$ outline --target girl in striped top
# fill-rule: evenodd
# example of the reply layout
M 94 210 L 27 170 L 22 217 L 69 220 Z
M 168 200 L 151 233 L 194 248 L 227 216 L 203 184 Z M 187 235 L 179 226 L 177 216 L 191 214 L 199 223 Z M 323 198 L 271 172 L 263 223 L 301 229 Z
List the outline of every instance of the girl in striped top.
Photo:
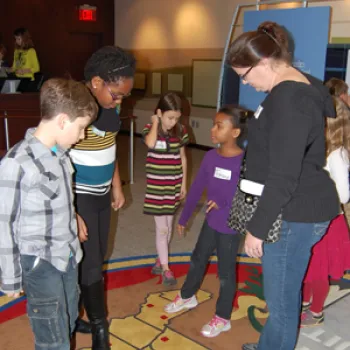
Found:
M 152 274 L 162 275 L 163 284 L 168 285 L 176 284 L 176 280 L 168 264 L 168 247 L 171 236 L 174 215 L 181 201 L 186 196 L 186 187 L 187 161 L 185 151 L 185 146 L 189 141 L 188 135 L 184 127 L 179 122 L 181 114 L 182 104 L 181 98 L 175 93 L 169 92 L 160 98 L 158 105 L 156 109 L 156 114 L 152 116 L 152 123 L 145 126 L 143 132 L 145 143 L 149 149 L 147 156 L 146 165 L 147 182 L 144 206 L 144 213 L 150 215 L 154 215 L 156 230 L 156 246 L 158 257 L 155 265 L 152 270 Z

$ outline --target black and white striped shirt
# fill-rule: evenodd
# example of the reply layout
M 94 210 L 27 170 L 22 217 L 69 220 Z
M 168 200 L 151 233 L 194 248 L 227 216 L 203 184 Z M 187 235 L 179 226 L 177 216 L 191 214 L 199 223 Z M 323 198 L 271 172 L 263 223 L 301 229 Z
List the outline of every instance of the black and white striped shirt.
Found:
M 74 258 L 75 264 L 79 263 L 82 257 L 82 252 L 77 233 L 76 215 L 73 203 L 72 180 L 73 167 L 65 150 L 59 147 L 55 153 L 33 136 L 34 129 L 29 129 L 26 134 L 25 139 L 14 146 L 1 161 L 0 166 L 0 248 L 1 290 L 6 291 L 20 291 L 22 287 L 22 270 L 20 264 L 20 255 L 28 255 L 37 256 L 47 261 L 60 271 L 66 271 L 70 257 Z

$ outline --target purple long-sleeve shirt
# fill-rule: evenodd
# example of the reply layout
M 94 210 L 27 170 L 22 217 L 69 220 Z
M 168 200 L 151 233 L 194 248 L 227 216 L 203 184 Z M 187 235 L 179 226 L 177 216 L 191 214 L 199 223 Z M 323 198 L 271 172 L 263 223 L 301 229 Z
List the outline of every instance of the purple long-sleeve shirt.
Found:
M 180 225 L 185 226 L 195 209 L 197 204 L 201 197 L 204 190 L 207 189 L 207 199 L 213 201 L 218 205 L 219 209 L 212 209 L 206 216 L 208 225 L 213 229 L 221 233 L 234 234 L 236 232 L 228 227 L 227 222 L 233 197 L 235 193 L 239 177 L 241 164 L 243 153 L 234 157 L 224 157 L 219 154 L 215 148 L 206 153 L 199 170 L 187 196 L 187 199 L 179 221 Z

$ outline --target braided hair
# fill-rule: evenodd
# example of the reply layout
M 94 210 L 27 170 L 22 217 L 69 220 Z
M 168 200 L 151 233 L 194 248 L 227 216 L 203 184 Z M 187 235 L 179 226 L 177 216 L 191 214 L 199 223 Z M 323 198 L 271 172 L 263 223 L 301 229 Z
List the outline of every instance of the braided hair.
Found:
M 90 57 L 85 66 L 84 71 L 85 80 L 90 82 L 92 78 L 98 76 L 103 80 L 108 83 L 108 82 L 115 83 L 126 78 L 133 78 L 135 71 L 136 61 L 133 55 L 125 51 L 119 47 L 113 46 L 105 46 L 98 50 Z

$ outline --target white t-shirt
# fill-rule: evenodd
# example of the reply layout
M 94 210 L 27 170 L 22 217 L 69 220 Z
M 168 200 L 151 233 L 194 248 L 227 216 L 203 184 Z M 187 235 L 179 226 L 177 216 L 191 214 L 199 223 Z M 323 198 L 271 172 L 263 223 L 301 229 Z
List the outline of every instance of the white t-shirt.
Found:
M 332 179 L 335 183 L 340 201 L 343 205 L 349 201 L 350 194 L 349 177 L 349 156 L 347 151 L 342 147 L 336 150 L 332 151 L 327 158 L 327 161 L 325 169 L 328 171 Z

